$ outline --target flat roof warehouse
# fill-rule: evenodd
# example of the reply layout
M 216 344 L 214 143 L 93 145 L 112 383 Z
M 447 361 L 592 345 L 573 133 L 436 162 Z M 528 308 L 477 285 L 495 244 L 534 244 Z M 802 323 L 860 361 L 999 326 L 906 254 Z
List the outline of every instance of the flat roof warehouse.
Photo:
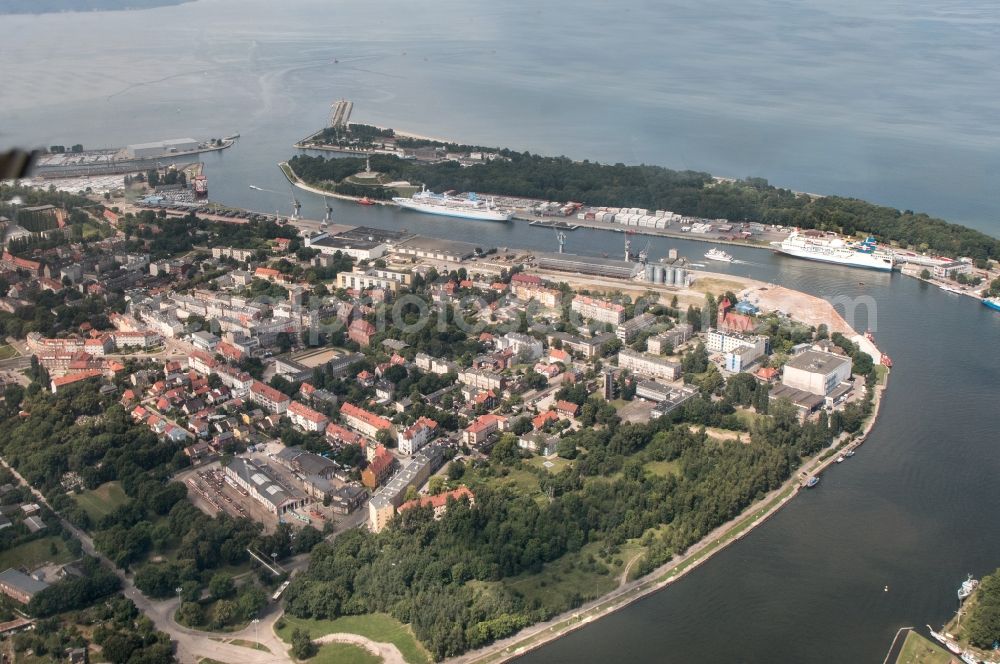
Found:
M 615 259 L 583 256 L 564 253 L 549 253 L 539 252 L 534 254 L 539 268 L 565 272 L 573 272 L 582 274 L 630 279 L 638 275 L 642 268 L 640 264 Z

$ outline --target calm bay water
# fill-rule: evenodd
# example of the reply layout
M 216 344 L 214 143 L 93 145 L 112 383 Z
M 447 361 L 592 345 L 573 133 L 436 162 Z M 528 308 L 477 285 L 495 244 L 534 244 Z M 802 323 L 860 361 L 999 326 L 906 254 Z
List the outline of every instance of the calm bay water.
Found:
M 0 143 L 26 145 L 81 142 L 91 148 L 189 135 L 196 138 L 242 133 L 237 147 L 205 157 L 212 199 L 265 211 L 290 211 L 291 190 L 274 164 L 292 154 L 291 143 L 324 123 L 333 99 L 355 100 L 355 119 L 437 136 L 604 161 L 643 162 L 733 176 L 760 176 L 797 190 L 845 194 L 935 214 L 1000 234 L 1000 198 L 995 195 L 1000 162 L 1000 131 L 994 117 L 1000 102 L 1000 10 L 966 0 L 947 2 L 677 2 L 488 3 L 447 0 L 437 3 L 201 0 L 193 4 L 133 13 L 1 17 Z M 969 299 L 959 299 L 905 278 L 796 261 L 759 250 L 733 248 L 740 263 L 717 268 L 829 297 L 867 295 L 877 302 L 876 339 L 897 362 L 879 423 L 861 452 L 755 532 L 668 589 L 523 658 L 531 662 L 716 662 L 880 662 L 897 627 L 945 620 L 955 608 L 955 589 L 968 571 L 980 575 L 1000 566 L 1000 534 L 992 526 L 1000 504 L 996 488 L 1000 318 Z M 396 228 L 485 244 L 556 249 L 554 233 L 520 224 L 481 224 L 333 203 L 337 222 Z M 622 235 L 582 229 L 569 234 L 568 252 L 620 254 Z M 654 258 L 673 246 L 696 260 L 708 245 L 653 238 Z M 322 202 L 301 191 L 305 216 L 322 217 Z

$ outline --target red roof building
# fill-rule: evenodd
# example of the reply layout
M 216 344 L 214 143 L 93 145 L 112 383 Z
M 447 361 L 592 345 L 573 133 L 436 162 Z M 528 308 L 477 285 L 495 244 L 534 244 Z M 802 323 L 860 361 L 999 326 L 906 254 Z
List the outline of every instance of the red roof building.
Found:
M 101 376 L 102 372 L 95 369 L 87 369 L 85 370 L 71 373 L 52 379 L 50 386 L 52 392 L 57 393 L 58 389 L 87 379 Z
M 433 507 L 434 519 L 440 519 L 447 510 L 448 505 L 450 501 L 458 501 L 464 498 L 468 500 L 470 506 L 475 505 L 475 497 L 473 492 L 467 487 L 463 485 L 457 489 L 432 496 L 422 496 L 416 499 L 405 502 L 397 509 L 398 514 L 407 510 L 419 507 Z
M 395 459 L 384 446 L 380 445 L 376 448 L 376 454 L 367 467 L 361 473 L 362 483 L 369 488 L 374 489 L 382 484 L 392 474 L 392 470 L 395 464 Z
M 361 435 L 346 428 L 338 424 L 330 422 L 326 427 L 325 432 L 327 440 L 332 444 L 357 445 L 361 445 L 363 440 Z
M 287 405 L 286 414 L 292 422 L 306 431 L 317 432 L 324 430 L 328 422 L 328 417 L 304 405 L 297 401 L 292 401 Z
M 779 373 L 778 369 L 771 367 L 760 367 L 754 374 L 758 379 L 767 382 L 769 382 L 776 379 Z
M 562 400 L 556 401 L 556 413 L 570 417 L 575 417 L 580 407 L 575 403 Z
M 541 286 L 543 283 L 542 277 L 522 273 L 518 273 L 511 277 L 511 283 L 517 283 L 536 286 Z
M 486 414 L 479 417 L 463 430 L 463 441 L 469 445 L 476 445 L 486 441 L 490 435 L 505 426 L 507 421 L 505 417 L 493 414 Z
M 282 414 L 287 410 L 288 406 L 291 401 L 290 397 L 270 386 L 260 381 L 255 380 L 252 384 L 250 390 L 250 400 L 262 406 L 266 409 L 273 413 Z
M 438 427 L 438 423 L 432 419 L 425 417 L 420 417 L 409 427 L 398 435 L 397 443 L 400 453 L 408 455 L 412 455 L 433 438 Z
M 755 326 L 751 317 L 732 311 L 732 304 L 727 298 L 723 297 L 718 304 L 717 325 L 718 329 L 729 332 L 746 333 L 752 332 Z
M 340 413 L 342 418 L 347 425 L 356 430 L 374 439 L 380 430 L 384 430 L 392 432 L 392 423 L 388 420 L 375 414 L 348 403 L 341 405 Z
M 548 424 L 559 420 L 559 414 L 555 411 L 550 410 L 539 414 L 532 419 L 532 424 L 535 430 L 539 430 L 543 428 Z
M 375 334 L 376 330 L 374 326 L 361 318 L 353 320 L 348 329 L 348 337 L 363 347 L 369 346 L 371 342 L 371 337 Z
M 239 362 L 244 358 L 245 354 L 244 352 L 235 346 L 225 341 L 220 341 L 215 350 L 227 360 L 233 362 Z

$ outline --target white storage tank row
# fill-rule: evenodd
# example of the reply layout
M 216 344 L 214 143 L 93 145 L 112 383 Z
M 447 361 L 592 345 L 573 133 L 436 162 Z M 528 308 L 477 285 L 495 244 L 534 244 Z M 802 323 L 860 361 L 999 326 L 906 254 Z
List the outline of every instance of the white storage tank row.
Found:
M 656 284 L 678 286 L 687 286 L 688 282 L 688 272 L 684 267 L 652 264 L 648 264 L 645 270 L 646 280 L 652 284 Z

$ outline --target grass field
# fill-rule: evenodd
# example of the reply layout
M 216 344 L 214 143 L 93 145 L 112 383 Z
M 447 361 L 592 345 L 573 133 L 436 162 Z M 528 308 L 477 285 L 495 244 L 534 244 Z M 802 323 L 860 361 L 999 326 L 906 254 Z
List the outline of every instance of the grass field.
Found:
M 949 652 L 917 633 L 911 630 L 907 636 L 902 649 L 896 660 L 896 664 L 949 664 L 953 659 Z
M 9 345 L 0 345 L 0 360 L 4 360 L 13 358 L 18 356 L 19 354 L 16 349 Z
M 538 468 L 543 468 L 552 474 L 557 474 L 564 469 L 573 466 L 573 461 L 556 456 L 550 457 L 535 456 L 525 461 L 525 464 Z M 546 462 L 550 463 L 551 467 L 545 466 Z
M 541 494 L 538 477 L 530 471 L 520 468 L 512 468 L 505 477 L 494 477 L 484 478 L 484 481 L 488 483 L 494 487 L 507 486 L 513 487 L 519 495 L 530 496 L 537 496 Z
M 282 628 L 276 631 L 283 640 L 290 642 L 292 632 L 297 627 L 308 631 L 312 639 L 331 633 L 350 633 L 360 635 L 379 642 L 395 644 L 409 664 L 430 664 L 432 659 L 424 647 L 418 642 L 409 626 L 403 624 L 386 614 L 367 614 L 358 616 L 345 616 L 332 620 L 301 619 L 286 615 L 282 619 L 285 624 Z
M 345 643 L 331 643 L 322 645 L 316 655 L 308 661 L 312 664 L 377 664 L 385 660 L 356 645 Z
M 671 475 L 677 476 L 681 472 L 679 459 L 671 461 L 653 461 L 645 463 L 644 468 L 655 475 L 665 477 Z
M 704 277 L 698 279 L 692 284 L 691 289 L 704 293 L 711 293 L 718 296 L 728 291 L 735 293 L 739 293 L 744 287 L 743 283 L 724 279 Z
M 69 562 L 74 559 L 67 549 L 61 538 L 56 536 L 51 536 L 29 542 L 0 553 L 0 569 L 25 567 L 29 568 L 36 567 L 47 562 L 59 564 Z M 52 553 L 54 543 L 56 554 Z
M 736 408 L 736 416 L 749 428 L 754 424 L 765 417 L 765 416 L 744 408 Z
M 86 491 L 73 497 L 79 505 L 87 514 L 95 522 L 118 507 L 126 503 L 128 498 L 118 481 L 105 483 L 93 490 Z
M 521 593 L 530 605 L 536 600 L 543 605 L 553 602 L 558 603 L 574 596 L 584 600 L 592 599 L 607 593 L 617 586 L 616 568 L 610 566 L 608 574 L 601 574 L 593 570 L 586 562 L 592 555 L 597 560 L 600 543 L 592 543 L 583 547 L 579 552 L 567 554 L 555 561 L 545 565 L 543 570 L 536 574 L 523 574 L 503 583 L 509 587 Z
M 746 432 L 736 431 L 714 427 L 704 427 L 707 435 L 711 438 L 722 441 L 735 441 L 738 439 L 745 443 L 750 442 L 750 434 Z M 699 425 L 693 425 L 689 428 L 694 432 L 699 430 L 703 427 Z

